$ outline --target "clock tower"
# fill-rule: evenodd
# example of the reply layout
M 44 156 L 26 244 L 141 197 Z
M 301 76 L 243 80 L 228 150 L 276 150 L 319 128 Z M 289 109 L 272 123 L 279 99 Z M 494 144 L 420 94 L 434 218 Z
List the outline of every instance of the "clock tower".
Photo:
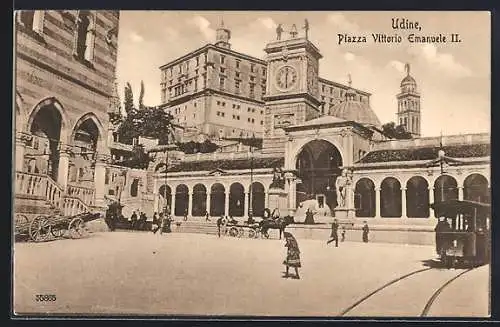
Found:
M 319 59 L 322 57 L 317 48 L 305 37 L 297 38 L 295 33 L 290 33 L 292 38 L 284 40 L 279 39 L 268 44 L 265 49 L 267 56 L 267 80 L 266 93 L 263 98 L 266 103 L 263 149 L 266 153 L 284 152 L 284 143 L 287 139 L 283 128 L 300 124 L 320 116 L 320 109 L 318 78 Z

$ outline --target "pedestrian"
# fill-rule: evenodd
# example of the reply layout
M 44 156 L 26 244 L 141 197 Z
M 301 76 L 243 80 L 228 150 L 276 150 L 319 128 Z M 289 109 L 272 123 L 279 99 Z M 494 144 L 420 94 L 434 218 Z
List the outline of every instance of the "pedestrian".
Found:
M 153 217 L 152 226 L 152 230 L 153 234 L 156 234 L 160 227 L 160 225 L 158 217 L 157 212 L 154 212 Z
M 206 220 L 206 221 L 210 221 L 209 217 L 209 213 L 207 210 L 205 214 Z
M 338 231 L 339 225 L 336 219 L 335 218 L 332 224 L 332 228 L 330 237 L 331 239 L 327 241 L 327 245 L 328 244 L 332 242 L 335 241 L 335 247 L 338 247 Z
M 308 208 L 306 212 L 306 217 L 304 223 L 307 224 L 314 224 L 314 212 Z
M 160 235 L 162 235 L 164 230 L 164 224 L 165 216 L 163 212 L 159 214 L 159 227 Z
M 184 221 L 187 221 L 188 217 L 188 210 L 187 207 L 184 211 L 184 219 L 183 217 Z
M 165 232 L 167 233 L 171 233 L 171 225 L 172 219 L 170 215 L 167 215 L 165 219 Z
M 342 226 L 341 238 L 341 242 L 344 242 L 345 241 L 345 237 L 346 231 L 344 226 Z
M 131 216 L 131 228 L 132 230 L 135 229 L 136 224 L 138 219 L 136 212 L 137 211 L 133 211 L 132 215 Z
M 284 277 L 286 278 L 291 277 L 295 279 L 300 279 L 298 270 L 301 266 L 300 257 L 300 252 L 297 241 L 292 234 L 288 232 L 284 232 L 285 242 L 286 240 L 285 247 L 287 247 L 287 254 L 286 259 L 282 262 L 286 267 L 286 271 Z M 289 270 L 290 267 L 293 267 L 295 271 L 295 275 L 290 277 Z
M 219 239 L 221 236 L 221 227 L 223 226 L 224 222 L 224 215 L 220 215 L 222 216 L 218 218 L 216 224 L 217 222 L 218 234 Z
M 364 221 L 364 225 L 362 229 L 363 233 L 362 231 L 362 238 L 363 242 L 367 243 L 368 241 L 369 228 L 367 223 L 368 222 Z

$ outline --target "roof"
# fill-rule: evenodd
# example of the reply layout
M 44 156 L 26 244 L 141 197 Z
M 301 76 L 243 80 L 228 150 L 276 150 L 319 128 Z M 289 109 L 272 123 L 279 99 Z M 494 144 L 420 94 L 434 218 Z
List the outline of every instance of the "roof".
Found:
M 294 125 L 294 127 L 298 127 L 313 126 L 323 125 L 341 123 L 347 122 L 346 120 L 336 117 L 326 115 L 328 116 L 324 116 L 307 121 L 299 125 Z
M 358 101 L 351 100 L 347 100 L 340 103 L 336 105 L 330 110 L 329 114 L 333 116 L 347 120 L 352 121 L 365 125 L 380 126 L 381 124 L 377 116 L 368 104 Z
M 429 146 L 427 147 L 415 147 L 399 149 L 381 150 L 371 151 L 358 161 L 358 163 L 365 163 L 388 162 L 426 160 L 432 160 L 438 157 L 439 146 Z M 463 144 L 461 145 L 456 145 L 444 146 L 443 149 L 445 152 L 446 156 L 454 158 L 462 158 L 485 157 L 490 155 L 490 144 Z
M 184 161 L 175 166 L 169 167 L 168 172 L 202 171 L 213 171 L 218 169 L 223 170 L 239 170 L 250 169 L 253 161 L 253 169 L 282 167 L 284 164 L 284 157 L 272 157 L 270 158 L 255 158 L 252 160 L 245 159 L 225 160 L 205 160 L 188 162 Z
M 405 84 L 409 83 L 416 84 L 416 82 L 414 78 L 412 76 L 408 75 L 406 77 L 405 76 L 401 82 L 401 86 L 403 86 Z
M 349 89 L 349 86 L 342 84 L 338 82 L 333 81 L 320 77 L 318 77 L 318 81 L 321 83 L 322 83 L 338 87 L 346 90 Z M 372 94 L 366 91 L 350 87 L 354 90 L 359 94 L 369 96 Z

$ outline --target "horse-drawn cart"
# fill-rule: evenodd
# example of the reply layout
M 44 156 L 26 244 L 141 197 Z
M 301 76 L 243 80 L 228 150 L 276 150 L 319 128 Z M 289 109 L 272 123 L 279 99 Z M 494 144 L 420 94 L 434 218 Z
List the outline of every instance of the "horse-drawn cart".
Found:
M 246 235 L 250 238 L 258 238 L 260 234 L 260 227 L 258 223 L 252 224 L 245 224 L 228 222 L 225 226 L 226 230 L 226 233 L 233 237 L 238 237 L 240 238 L 245 236 Z
M 28 239 L 37 242 L 47 241 L 51 236 L 54 238 L 61 238 L 67 235 L 71 238 L 79 238 L 85 235 L 87 231 L 84 223 L 101 218 L 99 213 L 87 213 L 89 212 L 71 216 L 37 216 L 31 221 L 24 215 L 20 214 L 16 215 L 15 226 L 15 237 L 18 238 Z

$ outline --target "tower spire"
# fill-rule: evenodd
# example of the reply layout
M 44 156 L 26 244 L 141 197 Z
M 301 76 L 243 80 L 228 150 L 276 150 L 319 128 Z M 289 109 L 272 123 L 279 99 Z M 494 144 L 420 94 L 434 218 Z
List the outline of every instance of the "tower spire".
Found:
M 408 77 L 410 74 L 410 64 L 408 63 L 405 64 L 405 70 Z

